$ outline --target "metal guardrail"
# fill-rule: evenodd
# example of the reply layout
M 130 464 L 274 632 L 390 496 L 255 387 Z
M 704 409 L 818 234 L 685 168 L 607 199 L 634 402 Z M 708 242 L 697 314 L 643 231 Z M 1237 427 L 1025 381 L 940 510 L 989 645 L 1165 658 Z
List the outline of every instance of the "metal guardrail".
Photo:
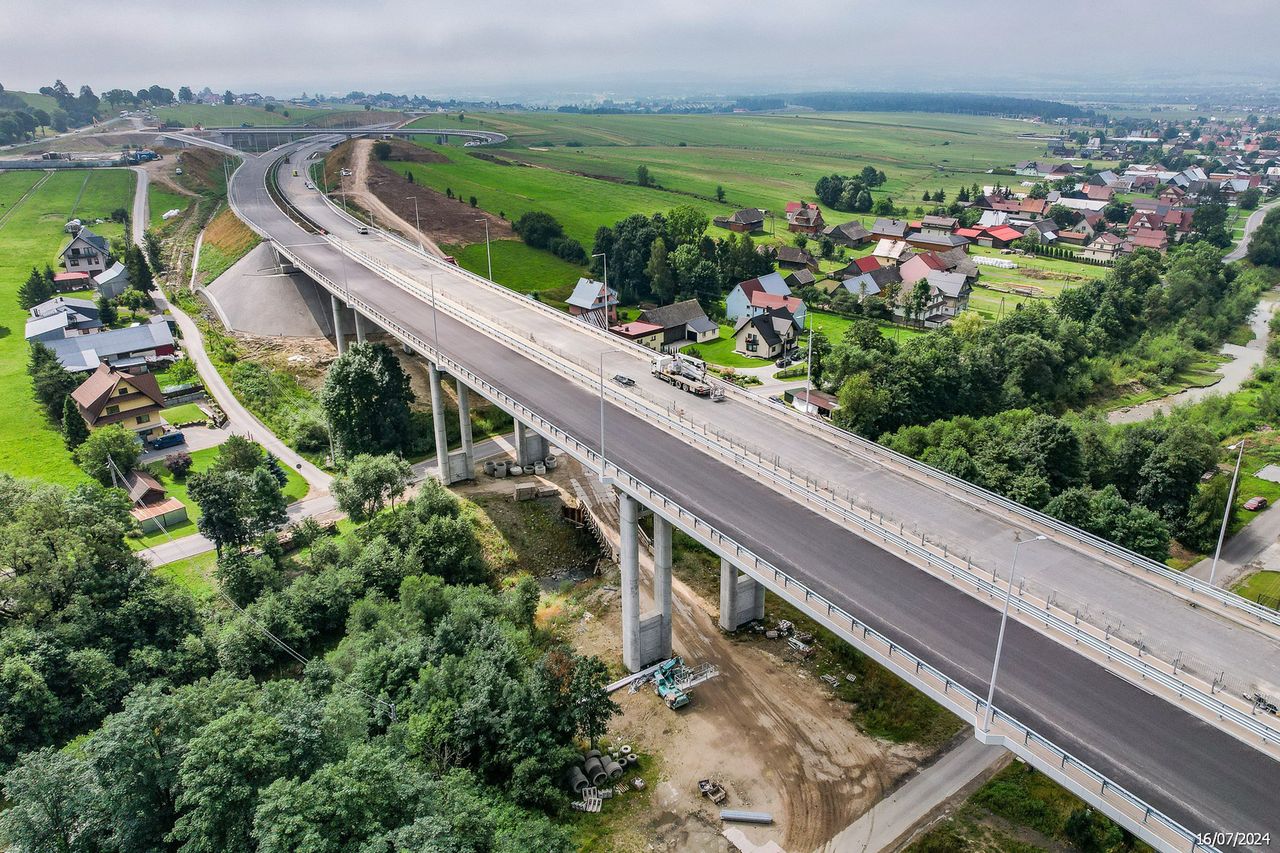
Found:
M 360 298 L 351 296 L 344 288 L 282 247 L 297 267 L 424 354 L 453 375 L 463 377 L 467 383 L 567 451 L 585 465 L 599 471 L 652 508 L 662 507 L 663 513 L 695 537 L 713 545 L 716 551 L 733 554 L 739 564 L 780 592 L 810 608 L 820 610 L 829 624 L 839 623 L 841 631 L 876 658 L 910 679 L 961 715 L 972 715 L 975 725 L 985 712 L 984 699 L 794 578 L 760 558 L 728 536 L 613 463 L 601 459 L 599 453 L 438 350 Z M 1217 851 L 1215 847 L 1201 843 L 1197 835 L 1010 715 L 992 707 L 994 723 L 1010 731 L 1012 738 L 1001 735 L 1007 747 L 1060 778 L 1076 791 L 1111 809 L 1114 815 L 1155 844 L 1172 850 Z
M 810 488 L 808 482 L 799 485 L 790 475 L 762 464 L 670 416 L 664 410 L 638 404 L 636 398 L 609 387 L 605 391 L 613 403 L 650 421 L 656 418 L 694 444 L 726 457 L 737 467 L 748 467 L 804 501 L 812 502 L 859 528 L 865 536 L 879 539 L 924 563 L 931 572 L 939 571 L 972 586 L 977 593 L 991 597 L 1004 597 L 1004 587 L 971 569 L 935 553 L 876 522 L 869 510 L 866 517 L 857 514 L 854 504 L 847 509 Z M 1180 678 L 1161 671 L 1139 657 L 1098 638 L 1050 612 L 1015 596 L 1010 600 L 1015 609 L 1056 632 L 1125 666 L 1142 680 L 1148 679 L 1257 737 L 1265 744 L 1280 744 L 1280 731 Z M 594 383 L 595 377 L 549 360 L 546 352 L 473 315 L 463 315 L 451 307 L 449 299 L 435 298 L 395 269 L 336 240 L 333 246 L 356 262 L 381 270 L 386 278 L 419 299 L 498 340 L 535 361 L 581 383 Z

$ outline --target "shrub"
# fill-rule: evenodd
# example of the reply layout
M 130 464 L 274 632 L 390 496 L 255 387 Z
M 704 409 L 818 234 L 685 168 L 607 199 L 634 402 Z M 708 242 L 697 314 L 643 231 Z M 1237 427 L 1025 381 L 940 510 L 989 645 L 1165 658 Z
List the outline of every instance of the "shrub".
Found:
M 175 478 L 180 479 L 185 478 L 193 463 L 191 456 L 186 451 L 180 451 L 164 458 L 163 462 L 164 466 Z

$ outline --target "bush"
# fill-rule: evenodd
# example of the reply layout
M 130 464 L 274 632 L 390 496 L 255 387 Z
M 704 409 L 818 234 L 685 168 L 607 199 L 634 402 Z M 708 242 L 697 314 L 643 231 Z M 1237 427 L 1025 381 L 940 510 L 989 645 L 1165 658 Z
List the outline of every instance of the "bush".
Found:
M 163 463 L 165 468 L 177 479 L 183 479 L 189 471 L 193 463 L 191 456 L 185 451 L 180 451 L 164 458 Z
M 581 264 L 586 264 L 588 260 L 587 252 L 579 242 L 571 238 L 559 238 L 552 241 L 550 249 L 556 256 L 570 263 Z
M 292 432 L 293 444 L 301 452 L 318 452 L 329 448 L 329 429 L 322 419 L 311 413 L 300 413 L 295 421 Z
M 390 144 L 385 141 L 379 141 L 374 144 L 373 149 L 374 156 L 380 161 L 385 161 L 389 159 L 392 152 Z
M 528 245 L 534 248 L 545 249 L 551 248 L 555 240 L 564 238 L 563 227 L 552 215 L 541 211 L 530 211 L 521 215 L 512 225 L 514 231 Z

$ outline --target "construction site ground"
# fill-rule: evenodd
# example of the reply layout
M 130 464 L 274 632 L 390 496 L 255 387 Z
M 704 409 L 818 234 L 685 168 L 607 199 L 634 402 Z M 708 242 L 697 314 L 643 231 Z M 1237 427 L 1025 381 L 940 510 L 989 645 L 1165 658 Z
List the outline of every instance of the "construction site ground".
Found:
M 810 853 L 847 826 L 931 757 L 935 748 L 887 742 L 861 732 L 850 719 L 850 705 L 837 699 L 809 667 L 789 657 L 785 641 L 741 641 L 723 633 L 717 625 L 716 607 L 678 579 L 674 579 L 674 649 L 690 664 L 716 662 L 722 675 L 694 688 L 690 705 L 673 712 L 661 702 L 649 684 L 632 693 L 626 687 L 613 694 L 623 712 L 613 721 L 608 738 L 631 744 L 641 756 L 640 768 L 651 783 L 644 793 L 631 792 L 605 803 L 601 814 L 576 817 L 588 842 L 607 836 L 607 849 L 622 851 L 727 851 L 733 849 L 723 835 L 718 808 L 770 812 L 773 825 L 740 827 L 753 844 L 776 843 L 789 853 Z M 599 655 L 621 676 L 621 618 L 616 565 L 607 556 L 600 561 L 601 576 L 581 582 L 566 557 L 564 571 L 552 575 L 539 619 L 563 632 L 579 652 Z M 616 506 L 593 480 L 593 474 L 566 460 L 547 476 L 500 480 L 482 475 L 475 484 L 457 488 L 462 497 L 509 498 L 517 484 L 555 485 L 565 502 L 585 494 L 604 523 L 606 538 L 617 547 Z M 717 807 L 698 793 L 697 781 L 710 777 L 722 783 L 729 797 Z M 649 609 L 652 562 L 642 548 L 642 612 Z M 492 520 L 500 529 L 505 521 L 495 515 Z

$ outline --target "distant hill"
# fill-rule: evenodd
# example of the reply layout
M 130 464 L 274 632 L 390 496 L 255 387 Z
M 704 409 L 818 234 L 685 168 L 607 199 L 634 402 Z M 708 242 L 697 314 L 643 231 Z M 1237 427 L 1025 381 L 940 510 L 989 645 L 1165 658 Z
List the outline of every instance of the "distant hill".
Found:
M 1054 101 L 964 93 L 835 92 L 812 92 L 739 97 L 734 105 L 738 108 L 756 111 L 777 110 L 798 106 L 824 111 L 921 112 L 997 115 L 1034 116 L 1044 119 L 1088 117 L 1095 113 L 1077 106 Z

